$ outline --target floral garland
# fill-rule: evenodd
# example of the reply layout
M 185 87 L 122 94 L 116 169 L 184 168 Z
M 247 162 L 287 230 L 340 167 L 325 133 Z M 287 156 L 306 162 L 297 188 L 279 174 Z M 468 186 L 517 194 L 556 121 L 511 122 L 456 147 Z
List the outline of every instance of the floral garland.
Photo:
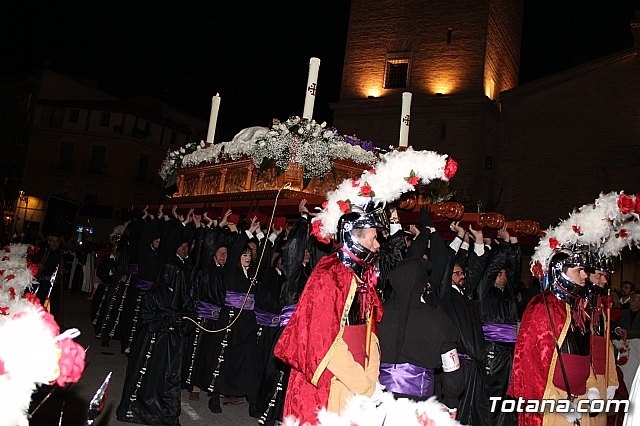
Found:
M 319 124 L 314 121 L 294 116 L 283 123 L 276 123 L 269 129 L 262 127 L 252 127 L 242 130 L 231 141 L 218 144 L 208 145 L 203 141 L 199 143 L 189 143 L 175 151 L 170 151 L 161 166 L 159 174 L 167 187 L 175 182 L 175 173 L 179 167 L 192 167 L 204 163 L 217 163 L 223 159 L 237 159 L 244 156 L 249 156 L 259 168 L 264 169 L 274 163 L 279 171 L 285 170 L 290 161 L 302 165 L 304 178 L 322 177 L 333 168 L 332 161 L 338 159 L 348 159 L 360 164 L 373 165 L 378 159 L 374 152 L 375 148 L 372 142 L 361 140 L 354 136 L 340 135 L 335 128 L 327 128 L 325 122 Z
M 318 426 L 363 426 L 380 425 L 425 426 L 448 426 L 461 425 L 455 420 L 451 419 L 447 408 L 433 397 L 425 401 L 417 402 L 404 398 L 395 399 L 392 393 L 384 392 L 381 399 L 382 403 L 378 406 L 368 397 L 359 395 L 352 398 L 343 412 L 339 415 L 323 409 L 318 413 Z M 308 426 L 308 423 L 301 425 L 299 421 L 290 415 L 283 422 L 284 426 Z
M 346 179 L 333 191 L 329 192 L 320 212 L 312 219 L 312 232 L 317 239 L 323 242 L 328 242 L 336 233 L 339 219 L 341 215 L 351 212 L 352 205 L 365 206 L 371 201 L 376 204 L 396 201 L 404 193 L 414 190 L 419 181 L 426 185 L 432 180 L 437 179 L 447 181 L 454 176 L 457 170 L 457 162 L 446 155 L 442 155 L 431 151 L 415 151 L 410 147 L 402 151 L 393 151 L 385 154 L 373 169 L 363 172 L 359 179 Z
M 602 194 L 592 203 L 584 205 L 571 213 L 568 218 L 562 221 L 557 225 L 546 230 L 544 236 L 534 250 L 531 262 L 531 270 L 534 275 L 541 278 L 545 276 L 551 256 L 559 249 L 580 246 L 586 246 L 591 253 L 601 258 L 607 258 L 618 256 L 625 247 L 631 248 L 640 246 L 640 194 L 633 196 L 620 191 Z
M 17 244 L 4 247 L 0 264 L 0 413 L 0 425 L 27 426 L 29 422 L 27 416 L 32 394 L 39 384 L 50 384 L 55 383 L 60 386 L 78 381 L 84 369 L 85 361 L 85 350 L 72 339 L 80 333 L 77 329 L 71 329 L 61 334 L 59 328 L 52 315 L 44 310 L 36 296 L 28 291 L 22 298 L 24 292 L 31 288 L 37 268 L 27 260 L 27 256 L 33 252 L 33 245 Z

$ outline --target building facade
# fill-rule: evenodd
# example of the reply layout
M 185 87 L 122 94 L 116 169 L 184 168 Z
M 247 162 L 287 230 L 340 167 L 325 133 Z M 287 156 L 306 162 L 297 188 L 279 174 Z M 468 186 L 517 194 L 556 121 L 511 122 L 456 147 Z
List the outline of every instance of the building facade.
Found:
M 124 100 L 97 89 L 89 82 L 80 81 L 45 69 L 33 75 L 4 78 L 0 84 L 0 178 L 4 181 L 5 207 L 5 232 L 32 240 L 49 227 L 66 228 L 89 224 L 95 230 L 94 239 L 105 241 L 113 227 L 123 220 L 123 214 L 131 204 L 160 203 L 164 196 L 158 172 L 168 150 L 174 150 L 189 141 L 203 139 L 207 129 L 205 121 L 172 108 L 154 99 L 143 97 Z M 49 201 L 53 196 L 63 208 L 57 219 Z M 70 222 L 74 209 L 77 205 L 77 218 Z

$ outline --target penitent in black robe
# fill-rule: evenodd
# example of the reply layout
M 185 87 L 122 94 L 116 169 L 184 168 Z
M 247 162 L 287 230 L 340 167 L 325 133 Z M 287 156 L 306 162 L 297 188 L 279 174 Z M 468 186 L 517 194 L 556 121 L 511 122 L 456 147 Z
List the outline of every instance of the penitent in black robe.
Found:
M 155 425 L 169 425 L 174 426 L 179 424 L 182 356 L 185 334 L 190 326 L 181 318 L 192 310 L 189 283 L 190 269 L 177 255 L 162 268 L 157 282 L 147 294 L 141 309 L 143 328 L 136 338 L 130 355 L 120 403 L 117 409 L 118 421 Z

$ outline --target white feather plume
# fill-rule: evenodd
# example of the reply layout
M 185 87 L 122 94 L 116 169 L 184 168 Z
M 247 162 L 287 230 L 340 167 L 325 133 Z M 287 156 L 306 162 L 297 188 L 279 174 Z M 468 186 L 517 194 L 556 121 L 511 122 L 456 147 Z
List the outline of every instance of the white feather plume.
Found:
M 586 204 L 570 213 L 568 218 L 547 229 L 534 251 L 531 262 L 532 270 L 539 275 L 546 272 L 550 258 L 556 249 L 578 246 L 586 246 L 594 254 L 604 257 L 614 257 L 619 255 L 624 248 L 640 247 L 640 226 L 638 222 L 640 215 L 640 195 L 626 195 L 623 190 L 618 192 L 603 193 L 592 203 Z
M 313 222 L 320 221 L 319 238 L 332 238 L 337 231 L 337 227 L 340 216 L 344 213 L 339 202 L 348 202 L 352 205 L 364 206 L 370 201 L 382 204 L 395 201 L 404 193 L 414 190 L 415 185 L 408 179 L 416 176 L 418 181 L 425 185 L 435 179 L 446 181 L 455 173 L 455 166 L 452 173 L 446 170 L 448 162 L 452 160 L 448 156 L 431 151 L 415 151 L 410 147 L 403 151 L 393 151 L 385 154 L 373 169 L 364 171 L 358 179 L 346 179 L 333 191 L 328 192 L 326 196 L 326 202 L 322 210 L 314 217 Z M 368 195 L 363 192 L 363 187 L 368 187 L 372 192 Z

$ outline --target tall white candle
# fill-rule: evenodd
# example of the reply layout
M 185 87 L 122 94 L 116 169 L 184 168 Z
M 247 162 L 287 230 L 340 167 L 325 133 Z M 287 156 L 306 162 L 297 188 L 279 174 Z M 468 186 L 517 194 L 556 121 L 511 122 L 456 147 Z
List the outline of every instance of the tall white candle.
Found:
M 216 128 L 217 120 L 221 99 L 218 93 L 212 99 L 211 111 L 210 115 L 209 124 L 207 135 L 206 142 L 213 143 Z
M 410 113 L 412 94 L 411 92 L 403 92 L 402 97 L 402 108 L 400 126 L 400 132 L 399 147 L 408 147 L 408 139 L 410 123 Z
M 305 105 L 304 103 L 303 118 L 311 120 L 313 114 L 314 104 L 316 94 L 317 90 L 317 84 L 318 74 L 320 63 L 320 59 L 315 57 L 310 58 L 308 79 L 306 88 Z

